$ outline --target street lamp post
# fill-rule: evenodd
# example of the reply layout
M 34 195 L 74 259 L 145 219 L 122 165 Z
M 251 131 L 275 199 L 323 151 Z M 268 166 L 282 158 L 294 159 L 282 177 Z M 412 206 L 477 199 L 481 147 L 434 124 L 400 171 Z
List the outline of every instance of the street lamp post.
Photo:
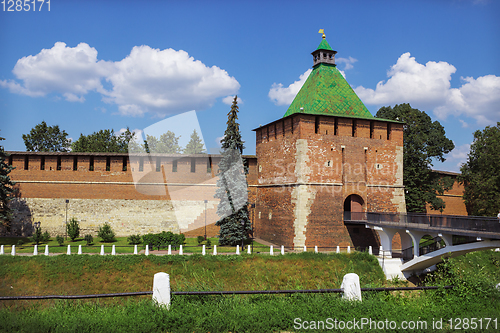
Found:
M 251 206 L 252 210 L 253 208 L 252 215 L 252 254 L 254 253 L 253 249 L 254 243 L 254 224 L 255 208 L 255 203 L 251 204 Z
M 34 236 L 36 244 L 37 245 L 39 245 L 39 241 L 40 239 L 41 233 L 39 229 L 41 224 L 41 222 L 34 222 L 35 230 L 35 238 Z
M 208 200 L 204 200 L 205 206 L 205 232 L 204 237 L 206 241 L 207 238 L 207 232 L 206 228 L 207 222 L 207 204 Z
M 67 215 L 68 207 L 69 199 L 67 199 L 65 200 L 66 206 L 66 212 L 65 227 L 65 240 L 67 237 Z

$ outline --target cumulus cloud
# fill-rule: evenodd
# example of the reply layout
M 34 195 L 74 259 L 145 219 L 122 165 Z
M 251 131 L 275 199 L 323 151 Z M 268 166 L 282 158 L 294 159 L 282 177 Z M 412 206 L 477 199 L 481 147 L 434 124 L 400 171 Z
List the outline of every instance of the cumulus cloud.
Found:
M 306 72 L 299 76 L 299 80 L 294 82 L 287 87 L 284 87 L 282 83 L 273 83 L 273 84 L 268 94 L 269 98 L 273 101 L 275 105 L 289 105 L 293 100 L 305 82 L 312 71 L 312 69 L 308 69 Z
M 44 96 L 50 93 L 60 94 L 67 100 L 73 102 L 83 102 L 87 93 L 94 91 L 102 94 L 104 101 L 118 105 L 119 112 L 124 115 L 137 116 L 149 112 L 161 116 L 182 112 L 187 110 L 208 108 L 219 98 L 237 92 L 240 86 L 236 79 L 230 76 L 226 71 L 215 66 L 209 67 L 189 56 L 186 51 L 169 49 L 162 50 L 154 49 L 144 45 L 134 47 L 129 55 L 120 61 L 114 62 L 98 60 L 97 50 L 83 42 L 74 47 L 69 47 L 64 43 L 58 42 L 50 49 L 43 49 L 40 53 L 19 59 L 12 71 L 18 80 L 0 80 L 0 86 L 8 88 L 11 92 L 35 97 Z M 102 84 L 104 80 L 110 84 L 110 88 L 105 89 Z
M 223 103 L 228 105 L 232 105 L 232 104 L 234 100 L 235 95 L 223 97 L 222 101 Z M 238 105 L 242 105 L 243 103 L 243 102 L 240 97 L 237 97 L 237 101 Z
M 475 79 L 470 77 L 461 79 L 465 83 L 459 88 L 451 88 L 451 75 L 456 72 L 456 68 L 446 62 L 439 62 L 429 61 L 424 65 L 419 63 L 408 53 L 404 53 L 391 68 L 388 72 L 388 80 L 379 82 L 375 89 L 366 88 L 361 86 L 354 89 L 364 103 L 374 105 L 389 105 L 401 103 L 410 103 L 415 107 L 432 110 L 439 119 L 444 120 L 449 115 L 462 115 L 474 118 L 480 126 L 491 123 L 496 119 L 500 118 L 500 110 L 496 107 L 500 102 L 500 77 L 489 75 Z
M 347 58 L 343 58 L 341 57 L 335 58 L 336 63 L 343 64 L 345 64 L 345 66 L 344 70 L 348 70 L 353 68 L 353 64 L 358 61 L 358 60 L 350 56 Z

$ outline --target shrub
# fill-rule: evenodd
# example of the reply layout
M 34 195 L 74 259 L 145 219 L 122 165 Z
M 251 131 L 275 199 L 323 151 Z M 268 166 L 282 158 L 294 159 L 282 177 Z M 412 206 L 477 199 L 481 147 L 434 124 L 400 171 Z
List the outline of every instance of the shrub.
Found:
M 211 240 L 209 239 L 207 239 L 206 244 L 207 247 L 210 247 L 211 245 Z
M 88 247 L 89 246 L 93 243 L 93 236 L 89 234 L 88 234 L 86 235 L 85 235 L 84 239 L 86 242 Z
M 156 248 L 160 249 L 161 247 L 165 247 L 168 245 L 172 245 L 176 249 L 178 245 L 184 244 L 185 240 L 185 236 L 182 234 L 173 234 L 171 231 L 167 232 L 163 231 L 162 233 L 156 234 L 147 234 L 142 237 L 144 242 L 144 244 L 148 244 L 152 249 L 156 247 Z
M 37 227 L 39 228 L 35 228 L 35 231 L 32 238 L 32 241 L 38 245 L 38 244 L 42 241 L 43 237 L 42 233 L 41 228 Z
M 42 236 L 42 242 L 46 243 L 49 242 L 51 237 L 49 232 L 47 231 L 45 231 Z
M 66 226 L 67 233 L 71 240 L 74 241 L 80 234 L 80 229 L 78 220 L 75 218 L 71 218 L 67 225 Z
M 138 233 L 137 235 L 130 235 L 127 239 L 128 243 L 132 245 L 134 245 L 141 244 L 142 240 L 141 241 L 141 237 Z
M 198 236 L 197 239 L 198 244 L 201 245 L 201 243 L 206 239 L 202 236 Z
M 108 223 L 106 223 L 101 227 L 99 227 L 98 236 L 99 237 L 101 238 L 103 242 L 114 242 L 115 240 L 115 234 Z
M 20 246 L 24 245 L 24 241 L 22 240 L 18 240 L 17 245 Z
M 62 236 L 58 235 L 56 237 L 56 241 L 58 242 L 59 246 L 62 246 L 64 242 L 64 238 Z

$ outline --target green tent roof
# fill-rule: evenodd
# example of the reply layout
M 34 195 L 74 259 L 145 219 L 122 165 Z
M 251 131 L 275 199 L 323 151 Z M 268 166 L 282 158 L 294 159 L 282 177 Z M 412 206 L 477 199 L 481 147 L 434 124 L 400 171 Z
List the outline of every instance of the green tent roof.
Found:
M 327 43 L 326 39 L 322 39 L 322 41 L 319 45 L 317 49 L 318 50 L 329 50 L 333 51 L 333 50 L 330 46 L 328 42 Z
M 320 115 L 343 116 L 374 119 L 374 118 L 339 71 L 334 65 L 320 63 L 316 65 L 306 81 L 294 99 L 284 116 L 285 117 L 295 113 L 302 113 Z M 324 38 L 320 46 L 331 48 Z

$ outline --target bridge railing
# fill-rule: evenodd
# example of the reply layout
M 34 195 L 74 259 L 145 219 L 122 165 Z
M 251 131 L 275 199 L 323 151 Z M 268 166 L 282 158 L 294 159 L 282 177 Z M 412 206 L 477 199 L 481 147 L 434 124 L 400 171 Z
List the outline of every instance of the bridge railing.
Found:
M 426 225 L 430 227 L 468 230 L 475 231 L 482 231 L 500 233 L 500 223 L 499 219 L 492 217 L 464 216 L 450 215 L 435 215 L 419 213 L 391 213 L 369 212 L 344 212 L 344 221 L 365 221 L 381 223 L 393 223 L 399 225 L 403 225 L 411 227 L 412 224 Z

